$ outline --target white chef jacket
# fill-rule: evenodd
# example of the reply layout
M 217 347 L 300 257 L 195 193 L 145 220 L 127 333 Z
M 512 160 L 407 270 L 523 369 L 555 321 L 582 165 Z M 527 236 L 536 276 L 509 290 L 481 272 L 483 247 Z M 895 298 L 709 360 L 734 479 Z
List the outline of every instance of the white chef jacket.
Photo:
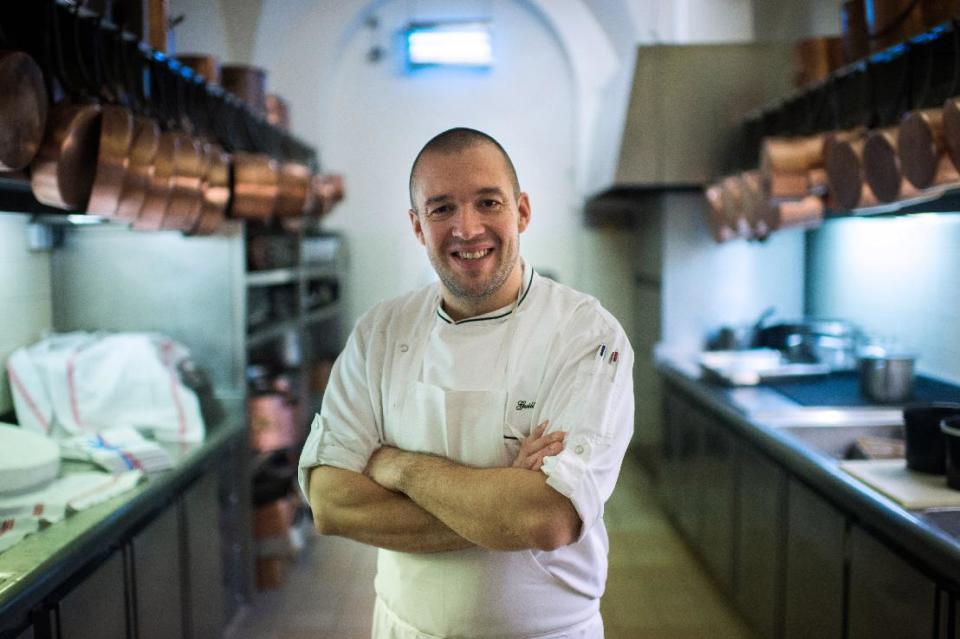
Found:
M 301 456 L 299 480 L 306 496 L 306 469 L 324 464 L 362 473 L 371 454 L 383 444 L 398 445 L 396 432 L 392 432 L 399 386 L 416 374 L 405 360 L 418 340 L 427 339 L 420 374 L 422 381 L 451 390 L 484 390 L 491 386 L 491 371 L 497 370 L 502 344 L 509 342 L 503 434 L 508 459 L 513 459 L 522 440 L 536 425 L 549 418 L 549 431 L 566 430 L 565 449 L 558 455 L 546 458 L 541 471 L 548 475 L 547 484 L 570 499 L 582 521 L 580 536 L 574 543 L 553 551 L 531 551 L 548 581 L 551 574 L 559 588 L 596 603 L 603 592 L 607 571 L 608 538 L 602 519 L 603 505 L 612 492 L 633 429 L 632 350 L 621 326 L 594 298 L 542 277 L 526 266 L 519 301 L 492 313 L 455 322 L 441 309 L 438 283 L 378 305 L 361 317 L 333 368 L 320 414 L 315 418 Z M 530 610 L 536 610 L 543 602 L 531 602 Z

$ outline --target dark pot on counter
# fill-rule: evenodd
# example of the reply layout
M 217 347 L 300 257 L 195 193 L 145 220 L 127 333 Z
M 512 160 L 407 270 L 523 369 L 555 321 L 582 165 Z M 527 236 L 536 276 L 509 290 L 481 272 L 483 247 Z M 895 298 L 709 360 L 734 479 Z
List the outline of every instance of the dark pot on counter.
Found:
M 946 462 L 946 480 L 949 487 L 960 491 L 960 416 L 955 416 L 944 419 L 940 424 L 940 428 L 945 438 Z
M 908 470 L 943 475 L 946 471 L 945 437 L 940 428 L 941 421 L 949 417 L 960 416 L 960 403 L 940 402 L 910 404 L 905 407 L 903 412 L 905 428 L 906 463 Z

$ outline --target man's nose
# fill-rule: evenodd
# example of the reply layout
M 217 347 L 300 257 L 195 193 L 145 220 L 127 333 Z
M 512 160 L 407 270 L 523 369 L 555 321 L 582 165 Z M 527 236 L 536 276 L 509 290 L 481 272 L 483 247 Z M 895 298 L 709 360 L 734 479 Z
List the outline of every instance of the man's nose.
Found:
M 481 215 L 473 206 L 464 206 L 458 212 L 455 218 L 455 222 L 453 232 L 454 236 L 460 239 L 472 239 L 485 233 Z

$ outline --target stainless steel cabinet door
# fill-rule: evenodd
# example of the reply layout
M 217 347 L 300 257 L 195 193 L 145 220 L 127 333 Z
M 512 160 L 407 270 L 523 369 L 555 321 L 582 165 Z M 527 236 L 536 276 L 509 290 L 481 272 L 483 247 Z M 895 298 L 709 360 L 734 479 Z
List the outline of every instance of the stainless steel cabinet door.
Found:
M 785 471 L 746 443 L 738 445 L 737 492 L 737 522 L 735 576 L 735 597 L 739 608 L 748 621 L 761 637 L 776 638 L 782 635 L 783 574 L 785 543 L 785 504 L 787 485 L 787 475 Z
M 199 480 L 183 495 L 186 535 L 187 590 L 189 635 L 195 639 L 209 639 L 222 636 L 225 623 L 225 596 L 221 554 L 222 550 L 220 524 L 219 484 L 216 472 L 210 471 Z
M 130 543 L 133 568 L 135 612 L 137 639 L 164 639 L 183 636 L 183 592 L 181 576 L 182 565 L 180 523 L 178 504 L 173 504 L 136 536 Z
M 785 639 L 802 639 L 812 637 L 820 639 L 840 639 L 843 635 L 844 551 L 846 520 L 845 516 L 814 492 L 795 479 L 790 479 L 788 490 L 788 512 L 785 591 Z
M 127 620 L 125 577 L 123 558 L 121 552 L 114 552 L 105 562 L 100 565 L 82 582 L 59 601 L 57 605 L 60 639 L 127 639 Z
M 735 441 L 725 426 L 716 418 L 709 414 L 697 411 L 703 429 L 700 454 L 697 468 L 703 507 L 703 519 L 698 549 L 712 574 L 729 595 L 733 589 L 733 575 L 736 465 L 735 456 Z
M 847 639 L 873 639 L 880 637 L 891 639 L 929 639 L 934 636 L 937 587 L 933 581 L 870 534 L 856 526 L 852 526 L 850 534 L 850 573 Z

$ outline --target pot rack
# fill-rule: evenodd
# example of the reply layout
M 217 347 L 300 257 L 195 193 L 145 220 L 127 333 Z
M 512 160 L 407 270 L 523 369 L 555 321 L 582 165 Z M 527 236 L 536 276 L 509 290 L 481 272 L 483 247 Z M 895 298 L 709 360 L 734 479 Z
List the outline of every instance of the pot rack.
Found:
M 873 129 L 896 125 L 906 113 L 912 110 L 941 107 L 946 99 L 960 94 L 960 17 L 943 23 L 917 36 L 838 69 L 825 78 L 772 103 L 748 113 L 741 122 L 739 170 L 748 170 L 758 166 L 762 138 L 769 136 L 804 136 L 825 132 L 863 127 Z M 849 211 L 827 210 L 824 217 L 868 216 L 927 212 L 933 213 L 960 211 L 960 187 L 952 184 L 927 188 L 915 197 Z
M 280 161 L 299 161 L 317 172 L 319 165 L 316 150 L 293 135 L 269 123 L 238 97 L 218 86 L 211 84 L 188 67 L 144 43 L 136 35 L 70 0 L 41 0 L 27 3 L 5 3 L 0 12 L 0 47 L 27 51 L 37 62 L 43 71 L 51 101 L 58 102 L 66 98 L 122 104 L 137 112 L 158 117 L 168 125 L 203 134 L 219 143 L 228 152 L 242 151 L 267 154 Z M 31 213 L 65 213 L 35 202 L 24 174 L 0 174 L 0 209 Z M 50 46 L 53 37 L 60 38 L 59 47 Z M 63 51 L 59 56 L 51 54 L 52 50 Z

